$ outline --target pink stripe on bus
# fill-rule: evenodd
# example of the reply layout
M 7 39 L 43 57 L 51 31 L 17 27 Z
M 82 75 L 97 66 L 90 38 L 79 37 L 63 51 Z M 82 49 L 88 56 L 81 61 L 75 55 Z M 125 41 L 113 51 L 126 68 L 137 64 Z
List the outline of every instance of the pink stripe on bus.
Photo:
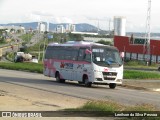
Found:
M 75 64 L 92 64 L 90 62 L 82 61 L 69 60 L 63 60 L 55 59 L 51 59 L 55 62 L 65 62 L 66 63 L 67 62 Z

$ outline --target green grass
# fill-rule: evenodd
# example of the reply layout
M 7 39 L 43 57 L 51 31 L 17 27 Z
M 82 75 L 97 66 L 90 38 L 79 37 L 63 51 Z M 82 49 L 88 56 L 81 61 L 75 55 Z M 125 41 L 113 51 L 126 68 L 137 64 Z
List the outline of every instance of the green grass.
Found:
M 42 63 L 36 64 L 38 63 L 28 63 L 30 62 L 22 63 L 10 63 L 0 62 L 0 68 L 8 69 L 15 70 L 24 70 L 32 72 L 36 72 L 41 73 L 43 72 L 43 64 Z
M 143 104 L 139 105 L 131 106 L 122 105 L 116 102 L 110 101 L 104 101 L 100 100 L 98 101 L 90 101 L 86 103 L 81 107 L 73 109 L 68 109 L 66 110 L 71 110 L 86 111 L 108 111 L 112 112 L 117 111 L 156 111 L 156 109 L 153 105 L 147 104 Z
M 139 68 L 157 68 L 158 64 L 152 62 L 151 65 L 147 66 L 146 62 L 144 61 L 128 61 L 130 62 L 126 62 L 124 63 L 124 67 L 128 68 L 126 67 Z
M 87 116 L 88 112 L 89 112 L 89 115 L 88 116 L 96 116 L 94 117 L 98 116 L 100 117 L 103 116 L 112 115 L 112 118 L 115 114 L 116 113 L 128 113 L 128 114 L 132 112 L 133 113 L 141 113 L 155 111 L 159 111 L 152 105 L 148 104 L 144 104 L 131 106 L 123 105 L 119 103 L 111 101 L 105 101 L 100 100 L 96 101 L 90 101 L 84 104 L 83 106 L 76 108 L 65 109 L 64 111 L 72 111 L 72 115 L 73 114 L 75 110 L 75 114 L 76 113 L 82 114 L 81 113 Z M 140 120 L 143 118 L 141 117 L 121 117 L 121 120 L 123 119 L 128 120 L 132 118 L 132 120 Z M 144 120 L 150 120 L 151 117 L 142 117 L 146 119 Z M 160 117 L 154 117 L 153 120 L 159 120 L 160 118 Z
M 111 102 L 101 101 L 92 101 L 88 102 L 83 106 L 79 108 L 78 109 L 78 110 L 85 111 L 111 111 L 112 112 L 117 110 L 121 110 L 122 108 L 122 106 L 117 103 L 113 102 L 109 101 Z
M 159 74 L 155 72 L 156 73 L 152 72 L 139 71 L 129 70 L 125 70 L 124 73 L 124 79 L 160 79 L 160 74 Z

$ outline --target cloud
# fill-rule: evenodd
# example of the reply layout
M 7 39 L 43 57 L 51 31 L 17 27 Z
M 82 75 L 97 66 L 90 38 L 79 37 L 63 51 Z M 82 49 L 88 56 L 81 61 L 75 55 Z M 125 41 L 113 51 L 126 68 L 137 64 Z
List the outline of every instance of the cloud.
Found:
M 0 6 L 3 6 L 3 3 L 6 1 L 4 0 L 0 0 Z
M 48 12 L 42 11 L 33 11 L 32 14 L 35 15 L 41 16 L 52 17 L 55 15 L 53 14 Z
M 107 17 L 95 17 L 91 16 L 87 16 L 85 17 L 89 20 L 95 20 L 99 21 L 97 20 L 102 21 L 107 21 L 111 20 L 114 21 L 112 19 L 114 18 L 112 17 L 113 18 Z
M 64 16 L 55 16 L 54 14 L 43 11 L 34 11 L 26 15 L 27 22 L 28 21 L 42 21 L 54 23 L 73 23 L 73 22 L 72 18 Z
M 64 17 L 63 15 L 63 17 L 55 16 L 53 17 L 52 17 L 51 21 L 54 23 L 73 23 L 73 20 L 72 19 L 68 17 Z
M 73 20 L 70 18 L 66 17 L 62 17 L 61 19 L 62 23 L 73 23 Z

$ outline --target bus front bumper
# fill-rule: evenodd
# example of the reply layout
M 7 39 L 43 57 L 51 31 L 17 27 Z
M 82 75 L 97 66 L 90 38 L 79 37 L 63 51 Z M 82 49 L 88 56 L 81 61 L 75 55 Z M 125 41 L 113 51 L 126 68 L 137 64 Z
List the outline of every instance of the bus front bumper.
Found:
M 97 79 L 92 83 L 97 84 L 105 84 L 103 85 L 107 84 L 106 85 L 113 83 L 120 85 L 122 84 L 123 79 L 119 79 L 112 81 L 114 80 L 103 80 Z

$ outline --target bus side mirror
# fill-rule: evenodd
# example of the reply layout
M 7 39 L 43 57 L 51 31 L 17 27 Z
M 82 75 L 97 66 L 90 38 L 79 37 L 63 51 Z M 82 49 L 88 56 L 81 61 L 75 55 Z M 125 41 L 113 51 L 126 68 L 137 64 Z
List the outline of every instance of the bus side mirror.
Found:
M 85 50 L 85 54 L 91 54 L 93 52 L 87 49 Z

